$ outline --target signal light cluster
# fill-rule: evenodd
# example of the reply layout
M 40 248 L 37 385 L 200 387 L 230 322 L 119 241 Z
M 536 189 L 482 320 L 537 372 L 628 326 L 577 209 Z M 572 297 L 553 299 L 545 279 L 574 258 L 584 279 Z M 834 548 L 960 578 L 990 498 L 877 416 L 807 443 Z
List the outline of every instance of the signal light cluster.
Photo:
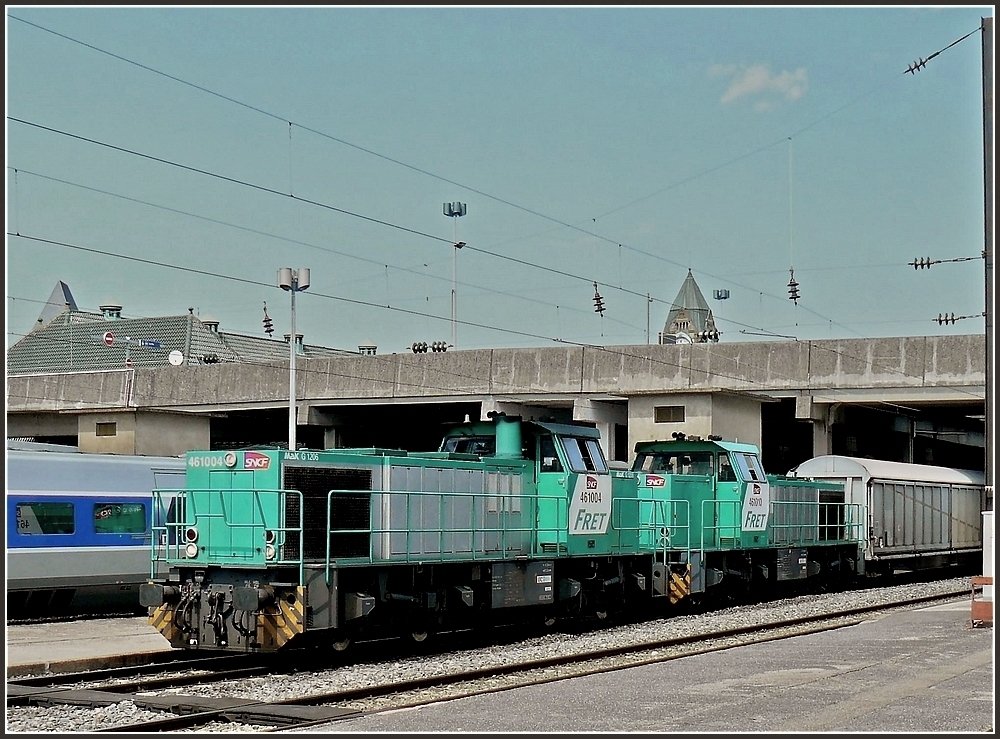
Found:
M 446 352 L 450 345 L 445 341 L 434 341 L 429 344 L 426 342 L 413 342 L 411 345 L 411 349 L 413 353 L 426 353 L 429 349 L 433 352 Z

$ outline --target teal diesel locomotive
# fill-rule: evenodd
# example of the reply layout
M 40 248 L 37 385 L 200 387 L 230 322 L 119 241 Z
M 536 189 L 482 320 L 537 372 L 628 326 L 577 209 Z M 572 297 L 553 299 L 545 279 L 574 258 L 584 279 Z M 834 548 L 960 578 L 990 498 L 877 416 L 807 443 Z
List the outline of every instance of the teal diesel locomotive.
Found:
M 659 605 L 676 607 L 718 594 L 740 595 L 783 586 L 850 578 L 862 570 L 863 527 L 857 505 L 845 501 L 843 484 L 764 475 L 756 446 L 718 440 L 690 438 L 638 443 L 632 469 L 609 468 L 596 428 L 579 423 L 555 423 L 491 413 L 489 420 L 459 424 L 447 431 L 437 451 L 416 453 L 393 449 L 189 451 L 185 488 L 153 491 L 174 500 L 174 516 L 154 533 L 150 579 L 139 592 L 152 624 L 177 648 L 261 653 L 320 644 L 340 651 L 355 639 L 397 635 L 421 641 L 436 630 L 471 627 L 527 616 L 551 625 L 558 619 L 601 618 Z

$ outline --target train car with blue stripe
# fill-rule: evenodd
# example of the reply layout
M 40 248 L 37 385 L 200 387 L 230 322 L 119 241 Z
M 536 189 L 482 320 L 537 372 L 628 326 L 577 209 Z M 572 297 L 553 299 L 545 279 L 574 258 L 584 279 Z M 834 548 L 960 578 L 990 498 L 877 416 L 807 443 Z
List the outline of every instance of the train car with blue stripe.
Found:
M 11 448 L 6 451 L 6 601 L 8 618 L 139 611 L 138 587 L 149 577 L 149 553 L 153 528 L 164 520 L 171 501 L 162 498 L 155 506 L 152 493 L 155 488 L 179 484 L 184 475 L 184 460 L 179 457 L 164 457 L 96 454 L 38 448 Z

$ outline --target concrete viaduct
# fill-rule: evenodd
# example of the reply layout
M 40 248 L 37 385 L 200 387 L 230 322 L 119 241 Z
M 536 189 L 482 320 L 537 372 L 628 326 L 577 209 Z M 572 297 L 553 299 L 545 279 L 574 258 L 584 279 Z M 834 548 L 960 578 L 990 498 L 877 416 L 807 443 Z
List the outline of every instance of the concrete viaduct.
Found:
M 297 439 L 300 447 L 371 446 L 417 450 L 435 447 L 444 424 L 499 411 L 531 417 L 589 421 L 601 429 L 608 458 L 626 461 L 636 440 L 669 437 L 675 430 L 760 444 L 768 471 L 780 472 L 816 454 L 834 453 L 983 469 L 984 465 L 985 335 L 735 343 L 474 349 L 424 354 L 380 354 L 296 360 Z M 7 376 L 7 437 L 73 440 L 83 451 L 174 456 L 187 450 L 287 443 L 289 412 L 289 367 L 287 362 L 264 366 L 243 363 Z

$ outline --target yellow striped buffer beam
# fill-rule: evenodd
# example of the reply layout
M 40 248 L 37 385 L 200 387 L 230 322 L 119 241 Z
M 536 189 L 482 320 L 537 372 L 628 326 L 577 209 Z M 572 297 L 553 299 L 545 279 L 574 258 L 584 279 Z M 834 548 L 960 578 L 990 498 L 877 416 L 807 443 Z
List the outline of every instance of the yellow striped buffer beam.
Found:
M 148 619 L 149 624 L 159 631 L 173 646 L 185 645 L 185 639 L 180 627 L 179 629 L 174 620 L 174 609 L 172 605 L 168 604 L 165 604 L 151 609 Z
M 690 595 L 691 589 L 691 565 L 689 563 L 684 565 L 675 565 L 670 568 L 669 573 L 668 593 L 669 601 L 672 606 Z
M 304 587 L 298 586 L 267 606 L 265 610 L 257 614 L 256 621 L 258 646 L 265 651 L 278 650 L 304 631 L 306 622 L 305 613 L 306 603 Z

